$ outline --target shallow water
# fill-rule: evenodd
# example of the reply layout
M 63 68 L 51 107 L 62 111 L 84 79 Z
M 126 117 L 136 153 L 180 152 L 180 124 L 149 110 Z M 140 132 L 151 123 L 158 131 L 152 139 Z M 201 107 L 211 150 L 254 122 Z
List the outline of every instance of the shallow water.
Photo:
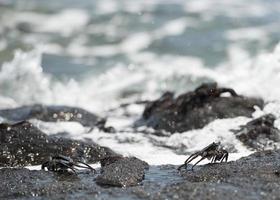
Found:
M 65 131 L 69 132 L 71 137 L 78 139 L 89 138 L 122 154 L 136 156 L 153 165 L 182 163 L 189 154 L 202 148 L 214 141 L 219 141 L 232 152 L 230 160 L 252 153 L 239 142 L 231 131 L 248 122 L 250 118 L 241 117 L 214 121 L 204 128 L 166 137 L 150 136 L 130 129 L 131 124 L 140 117 L 144 106 L 132 105 L 124 109 L 110 110 L 122 103 L 157 98 L 163 91 L 170 90 L 179 93 L 193 89 L 203 81 L 216 81 L 221 85 L 234 88 L 239 94 L 262 97 L 270 103 L 262 110 L 256 108 L 253 119 L 265 113 L 273 113 L 277 118 L 275 125 L 280 128 L 280 105 L 278 101 L 280 94 L 278 87 L 280 80 L 280 48 L 278 44 L 280 37 L 279 31 L 280 23 L 280 2 L 276 0 L 261 1 L 257 0 L 246 2 L 239 0 L 231 0 L 224 2 L 216 0 L 178 0 L 170 2 L 163 0 L 121 0 L 117 1 L 109 0 L 56 1 L 14 0 L 0 0 L 0 61 L 1 65 L 0 76 L 0 107 L 4 108 L 36 103 L 78 106 L 108 117 L 108 124 L 119 130 L 116 134 L 109 134 L 93 130 L 89 134 L 87 129 L 76 123 L 46 123 L 38 121 L 32 122 L 50 135 Z
M 178 183 L 182 180 L 183 180 L 182 176 L 180 176 L 180 175 L 176 169 L 176 166 L 169 165 L 167 166 L 158 166 L 160 167 L 155 166 L 151 166 L 147 172 L 145 174 L 145 179 L 143 182 L 143 184 L 148 183 L 158 183 L 158 185 L 163 186 L 169 185 L 174 183 Z

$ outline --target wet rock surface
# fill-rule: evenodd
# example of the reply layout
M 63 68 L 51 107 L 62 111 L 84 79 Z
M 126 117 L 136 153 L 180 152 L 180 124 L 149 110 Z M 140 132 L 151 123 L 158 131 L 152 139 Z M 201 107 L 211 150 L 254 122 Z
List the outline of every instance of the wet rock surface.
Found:
M 16 168 L 0 168 L 0 199 L 54 199 L 203 199 L 277 199 L 280 195 L 279 189 L 280 185 L 280 150 L 261 151 L 235 161 L 224 163 L 207 164 L 202 166 L 196 166 L 193 171 L 182 170 L 178 173 L 177 166 L 172 165 L 150 166 L 145 162 L 134 157 L 124 157 L 105 147 L 100 146 L 91 141 L 80 141 L 62 137 L 47 135 L 26 120 L 34 118 L 44 121 L 76 121 L 85 126 L 96 127 L 105 131 L 106 120 L 84 110 L 69 107 L 33 105 L 14 109 L 0 110 L 0 115 L 12 122 L 18 122 L 13 124 L 4 123 L 0 124 L 0 167 L 18 167 Z M 162 129 L 171 132 L 180 132 L 196 128 L 200 128 L 217 118 L 224 118 L 240 116 L 251 116 L 255 105 L 263 108 L 263 101 L 259 99 L 248 98 L 237 95 L 234 90 L 227 88 L 220 88 L 214 83 L 212 84 L 204 84 L 192 92 L 185 93 L 175 98 L 173 93 L 167 92 L 158 100 L 148 103 L 143 114 L 143 118 L 139 123 L 145 124 L 156 129 L 160 134 Z M 274 127 L 275 116 L 271 115 L 266 115 L 248 123 L 235 133 L 237 138 L 249 147 L 260 150 L 264 146 L 269 145 L 268 141 L 279 141 L 279 130 Z M 30 170 L 20 167 L 30 165 L 39 165 L 48 160 L 50 155 L 60 154 L 89 163 L 100 162 L 101 166 L 95 174 L 87 170 L 77 170 L 77 175 L 69 172 L 54 172 L 39 170 Z M 223 96 L 224 93 L 230 93 L 227 97 Z
M 91 141 L 87 141 L 87 142 L 52 136 L 48 136 L 41 131 L 30 123 L 26 121 L 22 121 L 22 122 L 11 125 L 12 124 L 0 124 L 0 166 L 11 167 L 19 166 L 36 165 L 41 164 L 45 161 L 49 159 L 49 156 L 53 155 L 60 154 L 71 157 L 75 159 L 83 160 L 90 163 L 95 163 L 108 156 L 118 155 L 108 148 L 102 147 Z
M 173 180 L 181 179 L 177 173 L 173 174 L 179 178 L 175 179 L 166 179 L 162 182 L 156 182 L 148 177 L 143 184 L 133 187 L 126 187 L 126 188 L 102 186 L 96 184 L 95 179 L 97 175 L 87 171 L 80 171 L 77 176 L 73 174 L 61 174 L 44 171 L 40 171 L 24 169 L 16 169 L 4 168 L 0 170 L 1 185 L 0 183 L 0 199 L 77 199 L 98 199 L 102 200 L 115 199 L 149 199 L 155 190 L 164 184 L 169 183 Z M 148 175 L 153 177 L 158 174 L 168 176 L 170 178 L 169 174 L 171 170 L 167 168 L 162 169 L 160 174 L 157 167 L 153 167 L 152 172 Z
M 274 126 L 274 122 L 277 118 L 275 116 L 271 114 L 267 114 L 267 115 L 262 116 L 249 122 L 245 125 L 241 126 L 239 130 L 234 130 L 232 131 L 236 133 L 236 137 L 244 144 L 249 147 L 253 149 L 258 149 L 258 150 L 266 148 L 273 148 L 275 143 L 280 141 L 280 130 L 275 127 Z
M 1 181 L 0 188 L 0 199 L 32 199 L 35 197 L 41 199 L 122 199 L 224 199 L 278 199 L 280 194 L 280 150 L 269 150 L 256 153 L 238 160 L 225 163 L 208 164 L 195 167 L 193 171 L 182 170 L 180 173 L 176 170 L 177 166 L 168 165 L 162 166 L 151 166 L 145 176 L 145 180 L 136 186 L 123 188 L 117 187 L 101 186 L 96 183 L 97 178 L 101 172 L 94 174 L 88 171 L 79 171 L 77 176 L 73 174 L 67 173 L 62 174 L 43 171 L 33 171 L 26 169 L 16 169 L 6 168 L 0 169 L 0 177 Z M 117 159 L 112 163 L 105 166 L 107 167 L 120 161 Z
M 201 128 L 216 119 L 227 118 L 231 118 L 239 116 L 245 116 L 250 117 L 255 110 L 254 105 L 263 108 L 264 103 L 263 100 L 255 98 L 249 98 L 240 96 L 232 89 L 218 87 L 216 83 L 207 83 L 200 86 L 193 91 L 185 93 L 175 98 L 173 92 L 167 92 L 159 99 L 149 103 L 146 106 L 141 119 L 135 123 L 135 126 L 141 126 L 145 125 L 158 130 L 165 130 L 169 132 L 183 132 L 188 130 Z M 228 97 L 223 96 L 224 93 L 230 93 Z
M 246 157 L 233 162 L 214 164 L 209 164 L 196 167 L 194 171 L 186 171 L 182 172 L 182 175 L 187 182 L 172 185 L 164 188 L 158 196 L 158 198 L 179 199 L 258 199 L 278 199 L 280 194 L 279 188 L 280 184 L 280 178 L 279 174 L 280 166 L 280 150 L 274 151 L 268 151 L 258 152 Z
M 106 166 L 102 167 L 102 171 L 101 175 L 98 176 L 96 180 L 97 184 L 102 185 L 112 186 L 123 187 L 134 186 L 136 185 L 143 180 L 145 175 L 145 170 L 149 169 L 149 165 L 145 162 L 138 159 L 134 157 L 128 157 L 122 158 L 118 157 L 117 159 L 112 158 L 112 163 L 106 162 Z
M 49 106 L 38 104 L 33 105 L 23 106 L 18 108 L 6 109 L 0 110 L 0 116 L 10 121 L 14 122 L 32 119 L 36 119 L 49 122 L 68 121 L 73 121 L 81 123 L 84 126 L 93 127 L 104 124 L 104 126 L 106 121 L 94 114 L 83 109 L 75 107 L 63 106 Z

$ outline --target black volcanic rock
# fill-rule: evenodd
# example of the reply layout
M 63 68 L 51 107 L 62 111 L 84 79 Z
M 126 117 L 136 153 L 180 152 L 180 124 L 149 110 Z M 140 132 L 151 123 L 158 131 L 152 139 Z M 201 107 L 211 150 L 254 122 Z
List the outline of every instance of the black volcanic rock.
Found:
M 225 163 L 218 163 L 205 165 L 196 167 L 194 171 L 186 171 L 180 172 L 185 180 L 184 182 L 165 187 L 154 199 L 230 199 L 277 199 L 280 195 L 280 178 L 279 174 L 280 168 L 280 150 L 274 151 L 269 150 L 255 153 L 247 157 L 242 158 L 236 161 Z
M 112 186 L 123 187 L 134 186 L 136 185 L 144 179 L 145 174 L 145 170 L 149 168 L 149 165 L 145 162 L 134 157 L 123 157 L 125 158 L 118 157 L 115 160 L 113 157 L 109 160 L 106 160 L 106 164 L 104 165 L 103 163 L 102 171 L 101 175 L 98 176 L 96 180 L 97 184 L 102 185 Z
M 100 160 L 101 167 L 104 168 L 106 166 L 111 164 L 124 158 L 124 157 L 120 155 L 118 156 L 112 155 L 114 156 L 108 156 Z
M 64 106 L 49 106 L 38 104 L 34 104 L 36 105 L 31 105 L 19 107 L 18 108 L 6 109 L 0 110 L 0 116 L 1 116 L 10 121 L 14 121 L 14 122 L 32 119 L 38 119 L 44 121 L 50 122 L 67 121 L 73 121 L 81 123 L 84 126 L 94 127 L 95 126 L 102 121 L 102 123 L 106 123 L 101 118 L 94 114 L 83 109 L 74 107 Z
M 227 163 L 221 163 L 207 164 L 195 167 L 193 171 L 182 170 L 180 173 L 176 170 L 177 166 L 151 166 L 145 175 L 145 179 L 142 183 L 132 187 L 121 188 L 117 187 L 106 187 L 98 185 L 94 180 L 96 175 L 88 171 L 78 171 L 77 175 L 68 173 L 64 174 L 60 174 L 46 171 L 35 171 L 24 169 L 4 168 L 0 169 L 0 199 L 57 199 L 83 199 L 87 200 L 94 199 L 105 199 L 109 200 L 118 199 L 148 199 L 155 200 L 167 199 L 171 200 L 186 199 L 194 200 L 199 199 L 205 200 L 212 199 L 220 199 L 229 200 L 240 199 L 249 200 L 256 199 L 275 200 L 279 199 L 280 193 L 280 150 L 270 150 L 255 153 L 247 157 L 242 158 L 236 161 L 232 161 Z M 108 162 L 105 167 L 109 167 L 114 164 L 116 165 L 123 159 L 111 159 L 112 163 Z M 145 168 L 145 164 L 139 162 L 139 165 Z M 139 161 L 130 160 L 137 164 Z M 120 170 L 118 176 L 124 171 Z M 126 165 L 123 163 L 118 166 Z
M 171 132 L 183 132 L 188 130 L 201 128 L 216 119 L 229 118 L 240 116 L 245 116 L 250 117 L 255 110 L 254 105 L 263 108 L 264 103 L 263 100 L 254 98 L 249 98 L 237 95 L 233 89 L 227 88 L 219 88 L 216 83 L 207 83 L 200 86 L 193 91 L 185 93 L 175 98 L 173 93 L 169 92 L 165 93 L 161 98 L 147 104 L 143 113 L 142 118 L 135 123 L 136 127 L 145 125 L 153 128 L 157 130 L 165 130 Z M 229 93 L 230 97 L 220 96 L 224 93 Z
M 51 200 L 64 199 L 77 200 L 75 199 L 90 200 L 95 199 L 102 200 L 107 199 L 105 200 L 124 199 L 143 199 L 151 189 L 147 185 L 147 189 L 139 187 L 122 188 L 116 187 L 108 187 L 100 186 L 94 181 L 95 175 L 90 172 L 79 172 L 77 176 L 73 174 L 60 174 L 39 170 L 18 169 L 10 168 L 0 169 L 0 177 L 1 181 L 0 186 L 0 199 L 37 199 Z
M 267 115 L 262 116 L 249 122 L 245 125 L 241 126 L 239 130 L 234 130 L 235 134 L 236 132 L 236 137 L 244 144 L 249 147 L 255 149 L 263 149 L 269 147 L 273 147 L 274 143 L 280 141 L 280 130 L 275 127 L 274 126 L 274 122 L 277 118 L 275 116 L 271 114 L 267 114 Z
M 52 136 L 48 136 L 41 131 L 30 123 L 26 121 L 23 121 L 12 125 L 10 124 L 0 124 L 0 166 L 13 166 L 13 167 L 17 166 L 36 165 L 41 164 L 45 161 L 52 155 L 60 154 L 71 157 L 77 159 L 84 160 L 90 163 L 95 163 L 108 156 L 118 155 L 108 148 L 99 146 L 93 142 L 88 142 L 69 139 L 56 137 Z

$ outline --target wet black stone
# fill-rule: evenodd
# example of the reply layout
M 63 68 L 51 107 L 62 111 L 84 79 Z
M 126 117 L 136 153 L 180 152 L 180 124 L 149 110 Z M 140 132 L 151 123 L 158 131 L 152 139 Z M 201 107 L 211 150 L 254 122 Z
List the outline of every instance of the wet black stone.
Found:
M 260 150 L 266 148 L 273 148 L 275 143 L 280 141 L 280 130 L 275 127 L 274 126 L 274 122 L 277 118 L 275 116 L 271 114 L 267 114 L 267 115 L 262 116 L 249 122 L 245 125 L 241 126 L 239 130 L 234 130 L 235 134 L 236 132 L 236 137 L 244 144 L 249 147 L 253 149 L 258 149 Z
M 119 160 L 123 159 L 123 156 L 109 156 L 105 157 L 106 158 L 100 160 L 100 163 L 102 168 L 115 162 Z
M 207 83 L 202 85 L 193 91 L 185 93 L 175 98 L 173 93 L 167 92 L 160 98 L 147 104 L 143 113 L 142 118 L 135 123 L 136 127 L 145 125 L 153 128 L 157 130 L 165 130 L 172 133 L 177 132 L 182 132 L 194 129 L 202 128 L 209 123 L 216 119 L 229 118 L 240 116 L 245 116 L 250 117 L 255 110 L 254 105 L 263 108 L 264 103 L 263 100 L 255 98 L 250 98 L 237 95 L 234 89 L 218 87 L 216 83 Z M 227 97 L 220 95 L 224 93 L 228 93 L 231 95 Z
M 115 199 L 168 199 L 172 200 L 185 199 L 223 199 L 227 200 L 242 199 L 248 200 L 257 199 L 279 199 L 280 193 L 280 179 L 279 175 L 280 163 L 280 150 L 269 150 L 256 153 L 238 160 L 225 163 L 208 164 L 195 167 L 193 171 L 182 170 L 181 172 L 176 171 L 177 166 L 168 165 L 158 166 L 150 166 L 150 170 L 145 173 L 145 180 L 136 186 L 123 188 L 117 187 L 106 187 L 98 185 L 95 181 L 98 174 L 94 174 L 88 171 L 78 171 L 78 175 L 68 173 L 61 174 L 44 171 L 33 171 L 26 169 L 20 169 L 4 168 L 0 169 L 0 199 L 40 199 L 104 199 L 108 200 Z M 111 164 L 106 165 L 104 168 L 109 167 L 121 161 L 123 159 L 113 159 Z M 140 161 L 139 166 L 145 165 Z M 138 161 L 132 160 L 133 162 L 138 163 Z M 124 171 L 119 171 L 120 175 Z
M 108 148 L 100 146 L 93 142 L 89 141 L 81 141 L 57 137 L 53 136 L 49 136 L 44 133 L 30 123 L 26 121 L 21 122 L 13 125 L 7 124 L 0 124 L 0 166 L 17 166 L 36 165 L 41 164 L 45 161 L 52 155 L 61 154 L 76 159 L 83 160 L 90 163 L 95 163 L 108 156 L 118 155 Z
M 138 159 L 134 157 L 129 157 L 131 158 L 124 158 L 110 159 L 112 163 L 111 163 L 107 161 L 103 168 L 102 166 L 102 171 L 101 175 L 98 176 L 96 180 L 97 184 L 102 185 L 122 187 L 134 186 L 141 182 L 144 178 L 145 174 L 145 170 L 149 167 L 147 163 Z
M 0 176 L 1 180 L 0 187 L 0 199 L 96 199 L 99 195 L 102 190 L 103 189 L 96 185 L 94 181 L 94 177 L 95 177 L 93 173 L 79 173 L 77 176 L 73 174 L 60 174 L 39 170 L 41 171 L 33 171 L 26 169 L 15 169 L 5 168 L 0 170 Z M 102 191 L 105 193 L 107 191 Z
M 18 108 L 6 109 L 0 110 L 0 115 L 6 119 L 14 122 L 32 119 L 38 119 L 44 121 L 50 122 L 67 121 L 73 121 L 81 123 L 83 126 L 94 127 L 98 124 L 100 127 L 100 120 L 105 126 L 105 121 L 101 118 L 94 114 L 83 109 L 75 107 L 63 106 L 50 106 L 38 104 L 33 105 L 23 106 Z
M 269 150 L 267 151 L 258 152 L 251 155 L 232 162 L 224 163 L 207 164 L 202 166 L 198 166 L 192 171 L 182 171 L 181 174 L 185 180 L 184 182 L 171 185 L 164 188 L 155 198 L 164 199 L 162 198 L 171 199 L 277 199 L 280 194 L 279 188 L 280 184 L 280 179 L 276 172 L 280 170 L 280 150 L 274 151 Z

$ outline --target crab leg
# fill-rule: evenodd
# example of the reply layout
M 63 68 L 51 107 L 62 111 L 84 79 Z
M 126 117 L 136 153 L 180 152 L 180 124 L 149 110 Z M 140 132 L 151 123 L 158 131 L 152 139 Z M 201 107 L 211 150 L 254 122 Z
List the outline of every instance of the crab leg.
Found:
M 77 175 L 77 173 L 73 167 L 65 163 L 61 163 L 62 165 L 70 169 L 71 170 Z
M 233 89 L 227 88 L 220 88 L 219 91 L 221 93 L 226 93 L 227 92 L 231 94 L 231 96 L 235 97 L 239 96 Z
M 193 160 L 199 156 L 199 153 L 195 153 L 191 155 L 190 155 L 188 159 L 186 160 L 184 164 L 178 167 L 177 170 L 179 170 L 183 167 L 188 165 L 187 164 L 191 162 Z
M 80 164 L 75 164 L 75 166 L 82 168 L 89 169 L 95 172 L 94 173 L 97 171 L 89 165 L 83 162 L 79 161 L 76 163 L 80 163 L 86 166 L 78 165 Z
M 192 166 L 191 170 L 193 170 L 194 167 L 200 162 L 204 159 L 206 158 L 204 157 L 203 157 Z
M 186 165 L 185 163 L 181 165 L 177 168 L 178 171 L 182 170 L 180 169 Z
M 225 153 L 222 158 L 221 161 L 222 163 L 225 158 L 225 162 L 227 162 L 228 158 L 228 153 Z
M 211 159 L 211 163 L 215 163 L 216 161 L 216 156 L 213 156 L 212 161 Z
M 191 154 L 187 160 L 186 159 L 185 164 L 189 163 L 190 162 L 194 159 L 200 154 L 198 153 L 193 153 L 195 154 Z
M 41 167 L 42 170 L 44 170 L 47 166 L 48 161 L 44 163 L 43 163 Z

